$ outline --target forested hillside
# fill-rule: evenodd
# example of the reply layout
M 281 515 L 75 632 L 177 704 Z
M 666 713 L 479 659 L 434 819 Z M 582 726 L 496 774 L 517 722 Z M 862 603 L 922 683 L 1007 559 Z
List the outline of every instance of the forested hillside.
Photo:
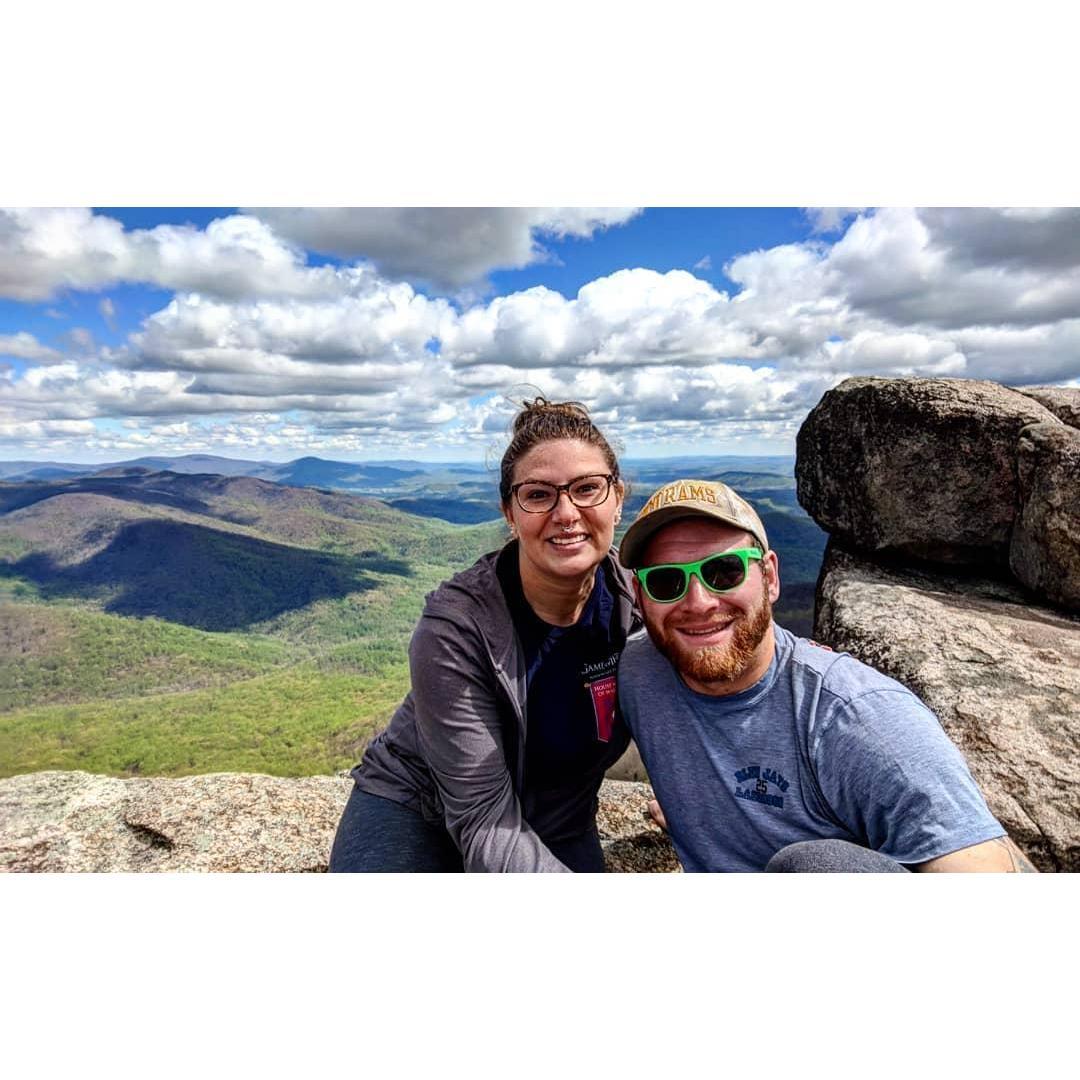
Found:
M 402 513 L 378 501 L 242 478 L 138 472 L 131 475 L 0 486 L 0 775 L 46 768 L 84 768 L 99 772 L 181 774 L 246 768 L 282 775 L 332 771 L 349 763 L 369 736 L 384 724 L 409 683 L 404 650 L 427 590 L 502 541 L 503 529 L 496 523 L 466 528 Z

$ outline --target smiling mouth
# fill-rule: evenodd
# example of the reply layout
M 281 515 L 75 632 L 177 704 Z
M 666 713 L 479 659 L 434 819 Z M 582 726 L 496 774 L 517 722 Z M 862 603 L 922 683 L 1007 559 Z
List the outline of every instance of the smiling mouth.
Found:
M 712 625 L 706 628 L 701 628 L 679 627 L 675 628 L 677 632 L 685 636 L 694 638 L 703 637 L 709 637 L 721 633 L 730 627 L 737 620 L 733 618 L 722 623 Z
M 556 546 L 572 546 L 580 543 L 588 539 L 588 533 L 576 533 L 568 535 L 561 535 L 549 538 L 549 542 Z

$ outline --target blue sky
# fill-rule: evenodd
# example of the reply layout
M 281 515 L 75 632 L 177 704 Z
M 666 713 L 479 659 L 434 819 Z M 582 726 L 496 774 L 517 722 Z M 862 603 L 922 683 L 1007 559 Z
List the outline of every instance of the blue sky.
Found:
M 103 462 L 149 454 L 207 453 L 278 460 L 309 454 L 344 459 L 482 460 L 501 446 L 516 399 L 532 392 L 582 400 L 631 455 L 792 453 L 798 425 L 824 391 L 850 375 L 981 377 L 1016 384 L 1080 385 L 1080 213 L 1074 210 L 758 209 L 388 209 L 380 210 L 197 208 L 0 211 L 0 458 Z

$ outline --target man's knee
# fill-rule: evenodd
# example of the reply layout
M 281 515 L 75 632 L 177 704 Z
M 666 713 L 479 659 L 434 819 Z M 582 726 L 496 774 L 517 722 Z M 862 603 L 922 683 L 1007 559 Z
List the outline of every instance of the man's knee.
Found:
M 908 872 L 898 862 L 883 854 L 840 839 L 825 839 L 799 842 L 784 847 L 770 859 L 765 868 L 765 872 L 782 873 L 887 873 Z

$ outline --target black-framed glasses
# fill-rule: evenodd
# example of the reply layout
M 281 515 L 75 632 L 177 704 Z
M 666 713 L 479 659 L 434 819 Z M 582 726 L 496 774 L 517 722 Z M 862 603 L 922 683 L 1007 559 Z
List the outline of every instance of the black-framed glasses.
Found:
M 747 577 L 749 561 L 763 559 L 763 552 L 757 547 L 736 549 L 714 554 L 695 562 L 654 565 L 636 570 L 635 574 L 649 598 L 658 603 L 673 603 L 683 598 L 688 590 L 691 576 L 696 575 L 705 587 L 715 593 L 724 593 L 739 587 Z
M 610 474 L 591 474 L 576 478 L 566 484 L 558 485 L 538 481 L 526 480 L 514 485 L 510 489 L 521 509 L 530 513 L 549 513 L 558 503 L 561 493 L 566 492 L 571 502 L 578 508 L 588 508 L 598 506 L 607 500 L 615 477 Z

